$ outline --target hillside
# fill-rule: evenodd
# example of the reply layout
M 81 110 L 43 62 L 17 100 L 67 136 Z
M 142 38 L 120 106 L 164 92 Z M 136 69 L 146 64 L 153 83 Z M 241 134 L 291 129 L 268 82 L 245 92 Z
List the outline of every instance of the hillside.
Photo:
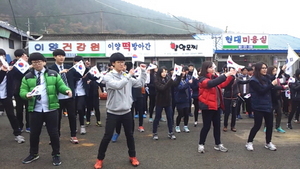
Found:
M 223 30 L 202 23 L 200 22 L 180 17 L 176 18 L 165 14 L 141 7 L 119 0 L 63 0 L 65 1 L 57 0 L 11 0 L 11 7 L 9 1 L 10 0 L 2 0 L 0 3 L 0 20 L 9 22 L 11 24 L 23 30 L 28 31 L 28 19 L 30 23 L 30 32 L 33 34 L 56 33 L 107 33 L 148 34 L 174 34 L 197 33 L 219 33 Z

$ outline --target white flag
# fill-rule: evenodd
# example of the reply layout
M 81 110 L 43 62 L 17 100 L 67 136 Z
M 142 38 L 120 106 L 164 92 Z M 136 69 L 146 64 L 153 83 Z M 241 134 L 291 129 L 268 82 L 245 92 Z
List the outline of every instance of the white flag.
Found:
M 89 71 L 89 73 L 96 77 L 100 77 L 101 75 L 101 74 L 98 69 L 97 66 L 93 66 Z
M 141 74 L 141 69 L 142 68 L 138 67 L 134 70 L 134 75 L 136 76 L 140 76 Z
M 41 95 L 41 92 L 42 86 L 40 85 L 37 86 L 28 94 L 32 96 Z
M 137 56 L 139 55 L 133 54 L 132 58 L 132 62 L 134 66 L 134 63 L 138 61 L 143 62 L 145 61 L 145 57 L 141 55 Z
M 229 54 L 227 61 L 227 68 L 231 67 L 236 69 L 237 70 L 244 68 L 246 66 L 239 65 L 233 61 L 231 57 L 230 56 Z
M 2 62 L 3 66 L 5 66 L 9 71 L 9 64 L 6 62 L 4 57 L 2 56 L 0 56 L 0 61 Z
M 198 77 L 198 73 L 196 69 L 194 68 L 192 76 L 197 79 Z
M 80 61 L 76 63 L 73 67 L 73 68 L 83 76 L 86 69 L 86 68 L 82 60 L 80 60 Z
M 149 70 L 157 68 L 157 66 L 151 63 L 150 63 L 148 67 L 147 66 L 147 70 Z
M 21 58 L 13 65 L 23 74 L 28 70 L 30 66 L 29 65 L 26 61 Z
M 293 71 L 292 66 L 299 58 L 299 57 L 293 49 L 288 45 L 288 50 L 286 64 L 286 68 L 285 73 L 291 75 L 289 76 L 293 76 Z
M 180 76 L 182 72 L 182 66 L 175 64 L 174 69 L 174 71 L 172 77 L 173 81 L 176 77 L 176 75 Z

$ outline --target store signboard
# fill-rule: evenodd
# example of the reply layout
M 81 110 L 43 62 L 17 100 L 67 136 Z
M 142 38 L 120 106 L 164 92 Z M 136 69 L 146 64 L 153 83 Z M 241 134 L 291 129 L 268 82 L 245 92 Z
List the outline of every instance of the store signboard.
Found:
M 248 49 L 250 50 L 255 49 L 268 49 L 269 47 L 268 43 L 269 39 L 268 34 L 237 34 L 223 33 L 222 36 L 223 45 L 223 49 L 239 49 L 243 50 Z
M 160 57 L 161 56 L 180 57 L 185 56 L 196 57 L 194 56 L 208 57 L 212 57 L 213 55 L 213 41 L 209 39 L 210 40 L 156 40 L 155 46 L 156 48 L 156 56 Z
M 114 53 L 118 52 L 122 53 L 125 57 L 142 56 L 144 57 L 151 56 L 155 56 L 155 41 L 153 40 L 106 40 L 106 56 L 109 57 Z
M 65 51 L 66 53 L 66 57 L 73 57 L 77 55 L 79 55 L 85 57 L 105 57 L 105 41 L 30 41 L 29 44 L 29 53 L 38 52 L 42 53 L 45 57 L 53 57 L 53 54 L 52 54 L 55 49 L 61 49 Z

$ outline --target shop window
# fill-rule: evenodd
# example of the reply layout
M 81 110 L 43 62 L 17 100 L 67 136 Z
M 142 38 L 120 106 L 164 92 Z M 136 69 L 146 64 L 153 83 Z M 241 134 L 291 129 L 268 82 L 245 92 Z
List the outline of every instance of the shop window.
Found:
M 14 49 L 14 41 L 10 39 L 8 40 L 9 46 L 10 49 Z

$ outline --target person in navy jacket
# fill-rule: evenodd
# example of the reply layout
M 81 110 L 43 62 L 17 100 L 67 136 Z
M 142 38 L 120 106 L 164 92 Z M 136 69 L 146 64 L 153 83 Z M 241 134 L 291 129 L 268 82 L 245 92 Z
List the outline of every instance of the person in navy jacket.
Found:
M 254 151 L 253 145 L 253 141 L 256 134 L 261 127 L 263 118 L 265 119 L 266 131 L 266 141 L 265 148 L 270 149 L 268 150 L 276 151 L 276 147 L 271 141 L 272 137 L 273 119 L 272 90 L 277 88 L 282 89 L 282 86 L 277 86 L 277 79 L 272 79 L 267 73 L 267 64 L 258 61 L 255 65 L 254 73 L 250 80 L 249 84 L 250 88 L 250 93 L 252 98 L 251 103 L 252 109 L 254 113 L 254 125 L 251 130 L 246 145 L 246 149 L 250 151 Z

